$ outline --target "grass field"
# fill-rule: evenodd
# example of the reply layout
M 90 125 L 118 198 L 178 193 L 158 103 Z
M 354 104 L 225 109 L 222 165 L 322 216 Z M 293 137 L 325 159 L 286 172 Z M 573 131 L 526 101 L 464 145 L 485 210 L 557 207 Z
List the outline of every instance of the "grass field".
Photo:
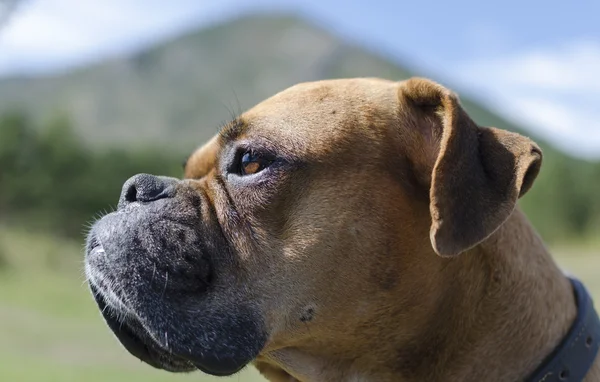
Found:
M 263 380 L 253 368 L 231 378 L 210 378 L 198 372 L 185 375 L 176 375 L 156 370 L 138 361 L 123 349 L 105 326 L 84 282 L 82 267 L 82 247 L 76 243 L 59 241 L 51 237 L 0 227 L 0 313 L 0 381 L 29 382 L 81 382 L 127 382 L 228 381 L 258 382 Z M 557 248 L 559 264 L 584 280 L 596 298 L 600 300 L 600 248 L 577 249 Z
M 106 327 L 88 290 L 83 278 L 82 247 L 76 243 L 58 241 L 51 237 L 10 229 L 0 228 L 0 255 L 4 260 L 4 266 L 0 271 L 0 381 L 23 382 L 126 382 L 231 381 L 257 382 L 264 381 L 253 368 L 231 378 L 211 378 L 199 372 L 188 374 L 173 374 L 153 369 L 134 358 L 124 350 Z

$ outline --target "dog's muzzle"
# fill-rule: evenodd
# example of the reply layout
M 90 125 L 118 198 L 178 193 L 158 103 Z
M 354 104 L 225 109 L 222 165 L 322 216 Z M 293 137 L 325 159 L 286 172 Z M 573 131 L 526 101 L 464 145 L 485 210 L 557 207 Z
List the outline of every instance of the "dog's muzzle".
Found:
M 219 282 L 213 260 L 222 257 L 213 255 L 224 241 L 219 239 L 208 240 L 213 234 L 205 225 L 200 215 L 201 197 L 179 180 L 142 174 L 131 178 L 124 185 L 117 211 L 107 215 L 94 224 L 88 236 L 85 268 L 92 293 L 106 322 L 122 344 L 130 353 L 152 366 L 170 371 L 190 371 L 197 368 L 209 374 L 223 376 L 236 373 L 253 359 L 263 347 L 266 340 L 260 317 L 243 301 L 234 301 L 213 291 Z

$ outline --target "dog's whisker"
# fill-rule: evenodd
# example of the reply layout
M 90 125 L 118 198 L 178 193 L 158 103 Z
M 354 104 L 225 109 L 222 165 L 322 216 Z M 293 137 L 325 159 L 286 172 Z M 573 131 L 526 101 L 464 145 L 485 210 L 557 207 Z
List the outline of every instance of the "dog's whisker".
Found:
M 90 279 L 86 274 L 83 278 L 82 282 L 81 280 L 81 284 L 80 286 L 82 287 L 89 284 L 90 280 Z
M 156 269 L 156 263 L 153 263 L 153 272 L 151 277 L 150 284 L 152 287 L 153 283 L 155 277 Z
M 109 310 L 109 305 L 105 305 L 103 309 L 101 311 L 102 315 L 103 314 L 105 313 L 108 308 Z
M 169 276 L 168 271 L 165 271 L 165 282 L 162 294 L 161 295 L 161 299 L 163 299 L 167 289 L 168 279 Z

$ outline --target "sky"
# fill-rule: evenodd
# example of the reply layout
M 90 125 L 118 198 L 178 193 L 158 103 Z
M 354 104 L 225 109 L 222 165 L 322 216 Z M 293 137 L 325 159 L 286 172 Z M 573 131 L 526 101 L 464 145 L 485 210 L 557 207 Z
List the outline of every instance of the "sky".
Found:
M 528 128 L 532 133 L 576 155 L 600 159 L 600 0 L 557 1 L 553 0 L 504 0 L 500 2 L 462 0 L 436 1 L 371 0 L 367 1 L 337 0 L 169 0 L 25 0 L 0 31 L 0 77 L 21 74 L 48 75 L 138 49 L 193 29 L 251 11 L 282 11 L 298 13 L 349 41 L 364 45 L 396 61 L 417 69 L 421 74 L 434 77 L 460 93 L 478 97 L 491 109 Z

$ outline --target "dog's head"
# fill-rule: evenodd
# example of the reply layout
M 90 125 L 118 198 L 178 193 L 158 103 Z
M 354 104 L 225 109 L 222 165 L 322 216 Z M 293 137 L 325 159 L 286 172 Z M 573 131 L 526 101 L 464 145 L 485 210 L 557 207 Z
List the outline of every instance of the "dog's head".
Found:
M 477 126 L 465 113 L 454 94 L 433 82 L 417 78 L 398 83 L 372 79 L 353 79 L 300 84 L 278 94 L 238 117 L 188 159 L 184 181 L 139 174 L 125 183 L 117 211 L 103 217 L 92 227 L 87 244 L 86 270 L 94 296 L 109 326 L 130 352 L 151 365 L 171 371 L 185 371 L 197 368 L 214 375 L 230 375 L 256 359 L 275 364 L 286 363 L 283 350 L 293 348 L 308 353 L 356 361 L 355 353 L 377 352 L 378 328 L 388 325 L 403 327 L 398 336 L 417 332 L 440 281 L 436 277 L 447 258 L 468 250 L 490 236 L 511 214 L 518 198 L 529 189 L 540 167 L 541 151 L 530 140 L 513 133 Z

